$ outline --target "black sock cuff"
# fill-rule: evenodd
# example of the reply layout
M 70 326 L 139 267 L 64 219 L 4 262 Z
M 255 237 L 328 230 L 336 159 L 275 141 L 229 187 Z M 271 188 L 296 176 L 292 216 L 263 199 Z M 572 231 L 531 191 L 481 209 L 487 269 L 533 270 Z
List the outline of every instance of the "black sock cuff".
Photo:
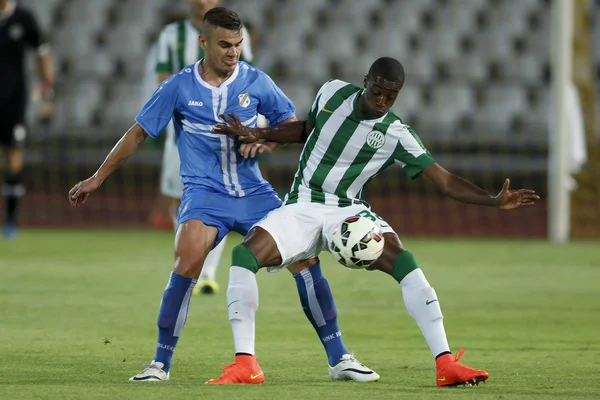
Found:
M 22 173 L 7 173 L 5 176 L 4 184 L 2 185 L 1 192 L 3 196 L 22 197 L 25 193 L 25 187 L 22 181 Z
M 440 357 L 447 354 L 453 354 L 449 351 L 444 351 L 446 352 L 443 352 L 439 354 L 435 357 L 436 360 Z

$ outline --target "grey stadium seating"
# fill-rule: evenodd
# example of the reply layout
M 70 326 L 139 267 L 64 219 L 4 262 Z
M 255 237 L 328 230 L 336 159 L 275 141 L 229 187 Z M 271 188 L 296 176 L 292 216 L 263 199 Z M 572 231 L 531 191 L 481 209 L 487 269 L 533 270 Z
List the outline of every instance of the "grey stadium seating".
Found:
M 549 40 L 549 0 L 224 0 L 223 4 L 232 8 L 261 31 L 262 39 L 257 66 L 273 73 L 276 80 L 296 104 L 300 117 L 308 111 L 317 88 L 334 73 L 336 77 L 360 84 L 371 61 L 382 55 L 396 56 L 405 65 L 407 81 L 394 110 L 415 128 L 426 141 L 470 135 L 474 142 L 515 137 L 544 142 L 547 135 Z M 149 41 L 160 30 L 161 11 L 164 7 L 185 5 L 185 1 L 161 0 L 20 0 L 32 7 L 53 42 L 59 79 L 58 114 L 52 129 L 53 134 L 66 134 L 74 126 L 128 126 L 139 107 L 139 87 Z M 600 39 L 600 14 L 596 6 L 593 24 L 595 36 Z M 596 40 L 596 59 L 600 66 L 600 40 Z M 529 125 L 539 129 L 526 130 Z

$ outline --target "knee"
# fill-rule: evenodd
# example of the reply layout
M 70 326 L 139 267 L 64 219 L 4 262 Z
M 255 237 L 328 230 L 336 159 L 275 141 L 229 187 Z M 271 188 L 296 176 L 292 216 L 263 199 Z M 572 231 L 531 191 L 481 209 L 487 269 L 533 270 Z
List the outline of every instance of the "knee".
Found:
M 232 265 L 239 267 L 244 268 L 254 273 L 256 273 L 260 267 L 257 259 L 255 255 L 246 244 L 239 244 L 233 248 L 232 255 Z
M 293 274 L 291 275 L 296 275 L 305 270 L 316 264 L 319 260 L 316 258 L 312 258 L 312 259 L 300 261 L 286 268 Z
M 269 232 L 260 227 L 255 227 L 245 237 L 242 243 L 253 255 L 260 267 L 273 267 L 281 265 L 282 259 L 279 250 L 275 241 Z
M 191 253 L 193 254 L 187 254 L 176 254 L 176 257 L 174 271 L 179 275 L 189 278 L 193 279 L 197 279 L 201 272 L 205 257 L 203 254 Z
M 392 275 L 396 263 L 399 257 L 406 251 L 403 247 L 397 235 L 390 233 L 384 234 L 385 243 L 384 250 L 380 257 L 374 264 L 367 268 L 367 270 L 378 270 L 386 273 Z

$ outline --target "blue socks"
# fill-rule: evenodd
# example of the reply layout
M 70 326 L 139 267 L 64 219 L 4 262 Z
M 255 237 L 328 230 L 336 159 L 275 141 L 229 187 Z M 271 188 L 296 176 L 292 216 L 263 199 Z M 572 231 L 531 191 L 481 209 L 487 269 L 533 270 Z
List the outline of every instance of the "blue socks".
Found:
M 157 323 L 159 329 L 158 338 L 154 360 L 164 364 L 163 371 L 169 372 L 172 357 L 178 340 L 187 319 L 188 311 L 193 288 L 196 284 L 196 280 L 182 276 L 172 272 L 168 283 L 163 295 Z
M 343 355 L 348 353 L 343 343 L 337 320 L 337 310 L 327 281 L 322 275 L 319 262 L 309 268 L 294 276 L 297 286 L 301 304 L 305 313 L 318 335 L 326 351 L 330 367 L 337 365 Z M 169 372 L 172 358 L 178 340 L 186 321 L 193 288 L 197 281 L 172 272 L 167 286 L 164 292 L 159 312 L 157 324 L 159 329 L 158 338 L 154 360 L 163 363 L 165 372 Z
M 343 343 L 340 330 L 338 326 L 336 306 L 327 281 L 322 275 L 319 261 L 309 268 L 302 271 L 294 276 L 296 282 L 301 304 L 305 314 L 315 329 L 326 351 L 330 366 L 334 366 L 338 364 L 342 356 L 348 353 Z

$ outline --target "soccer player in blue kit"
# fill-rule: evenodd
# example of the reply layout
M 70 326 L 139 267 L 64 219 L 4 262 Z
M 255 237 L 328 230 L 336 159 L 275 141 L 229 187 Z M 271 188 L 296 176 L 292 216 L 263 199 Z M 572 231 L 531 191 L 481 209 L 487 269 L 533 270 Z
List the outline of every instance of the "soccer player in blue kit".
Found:
M 231 230 L 244 235 L 270 211 L 280 206 L 281 202 L 271 185 L 261 177 L 256 158 L 246 156 L 271 150 L 276 144 L 265 143 L 241 150 L 245 155 L 240 157 L 240 143 L 227 136 L 211 133 L 214 126 L 222 121 L 220 114 L 235 113 L 247 127 L 255 127 L 258 113 L 265 115 L 271 126 L 296 121 L 294 105 L 265 73 L 239 60 L 242 42 L 242 23 L 236 13 L 224 7 L 216 7 L 205 14 L 199 42 L 206 54 L 203 59 L 185 68 L 162 83 L 136 117 L 136 122 L 116 144 L 94 175 L 76 184 L 69 192 L 69 200 L 74 207 L 83 204 L 94 190 L 129 157 L 135 152 L 148 136 L 156 138 L 173 118 L 181 163 L 180 170 L 184 191 L 178 215 L 178 226 L 175 238 L 175 264 L 162 298 L 158 318 L 158 339 L 154 359 L 144 370 L 130 379 L 134 381 L 168 381 L 173 353 L 186 321 L 192 291 L 200 274 L 206 256 Z M 316 331 L 327 353 L 331 379 L 363 382 L 377 380 L 380 376 L 356 360 L 345 348 L 337 321 L 337 311 L 327 280 L 322 276 L 318 259 L 313 259 L 288 267 L 294 276 L 303 310 Z M 226 383 L 261 383 L 265 379 L 255 356 L 254 332 L 249 337 L 236 337 L 235 377 Z M 242 326 L 253 325 L 244 331 L 253 331 L 254 320 L 238 317 L 248 312 L 236 312 L 236 305 L 229 305 L 229 318 L 232 325 Z M 250 290 L 258 296 L 258 286 L 238 285 L 230 275 L 229 291 Z M 257 309 L 258 302 L 242 306 Z

